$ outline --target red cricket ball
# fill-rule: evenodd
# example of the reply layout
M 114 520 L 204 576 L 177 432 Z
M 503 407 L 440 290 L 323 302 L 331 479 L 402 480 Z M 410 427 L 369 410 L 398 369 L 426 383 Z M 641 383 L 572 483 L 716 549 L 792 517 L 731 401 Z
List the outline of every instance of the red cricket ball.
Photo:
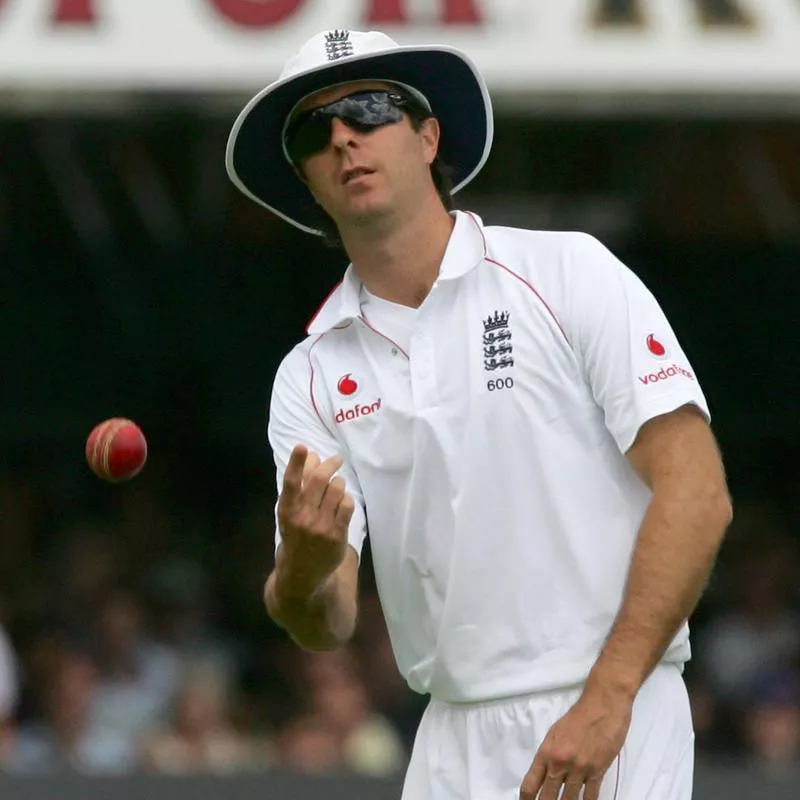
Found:
M 87 463 L 94 473 L 103 480 L 114 483 L 127 480 L 139 473 L 144 466 L 147 456 L 147 442 L 141 430 L 132 420 L 116 417 L 104 421 L 95 426 L 87 438 L 85 449 Z

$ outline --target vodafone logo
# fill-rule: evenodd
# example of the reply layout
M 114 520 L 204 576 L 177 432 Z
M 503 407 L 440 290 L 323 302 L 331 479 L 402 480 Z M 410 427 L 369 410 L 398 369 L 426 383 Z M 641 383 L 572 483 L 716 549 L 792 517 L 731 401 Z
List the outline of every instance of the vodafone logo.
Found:
M 354 377 L 352 373 L 346 373 L 337 381 L 337 389 L 340 395 L 344 397 L 351 398 L 356 397 L 360 390 L 360 381 Z
M 379 411 L 381 406 L 381 400 L 379 397 L 374 403 L 356 403 L 348 408 L 339 408 L 334 417 L 335 423 L 340 424 L 352 421 L 371 415 Z M 360 378 L 351 373 L 346 373 L 338 379 L 336 386 L 338 394 L 343 398 L 351 400 L 360 394 L 362 386 Z
M 334 418 L 336 423 L 340 424 L 359 419 L 363 417 L 371 415 L 379 411 L 381 406 L 381 400 L 379 397 L 378 400 L 371 404 L 356 404 L 351 408 L 348 409 L 340 408 Z
M 662 340 L 658 338 L 655 334 L 651 333 L 646 337 L 646 345 L 649 352 L 652 356 L 661 359 L 669 358 L 669 353 L 667 348 L 664 344 Z
M 662 367 L 658 372 L 654 372 L 644 375 L 638 377 L 638 380 L 645 385 L 651 385 L 678 376 L 684 377 L 694 381 L 695 377 L 691 371 L 673 363 L 670 367 Z

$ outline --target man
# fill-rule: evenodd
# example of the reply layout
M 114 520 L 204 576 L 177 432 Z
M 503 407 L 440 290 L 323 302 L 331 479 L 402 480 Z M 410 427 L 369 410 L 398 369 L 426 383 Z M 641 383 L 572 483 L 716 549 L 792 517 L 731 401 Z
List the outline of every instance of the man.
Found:
M 237 119 L 228 142 L 227 167 L 232 180 L 249 196 L 303 230 L 337 234 L 352 263 L 308 327 L 309 336 L 283 360 L 274 383 L 268 430 L 278 478 L 276 565 L 264 588 L 268 612 L 305 649 L 333 648 L 348 640 L 356 624 L 358 554 L 368 531 L 379 592 L 398 666 L 412 690 L 432 696 L 419 728 L 404 786 L 403 800 L 555 800 L 683 800 L 692 794 L 693 734 L 681 667 L 690 654 L 686 621 L 701 594 L 731 514 L 724 473 L 697 378 L 657 303 L 640 281 L 594 238 L 584 234 L 538 232 L 486 226 L 473 214 L 450 211 L 443 163 L 457 192 L 477 173 L 488 155 L 492 136 L 491 106 L 484 81 L 466 56 L 448 47 L 399 47 L 384 34 L 333 31 L 310 38 L 276 81 L 254 97 Z

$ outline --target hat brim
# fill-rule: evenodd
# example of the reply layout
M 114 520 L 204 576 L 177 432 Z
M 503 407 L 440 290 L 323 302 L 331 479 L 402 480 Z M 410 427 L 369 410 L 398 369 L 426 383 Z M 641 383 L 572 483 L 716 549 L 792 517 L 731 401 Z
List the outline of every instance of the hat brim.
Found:
M 273 83 L 255 95 L 238 116 L 229 135 L 226 151 L 226 169 L 231 180 L 244 194 L 295 226 L 310 233 L 318 234 L 318 215 L 312 195 L 285 158 L 281 138 L 285 120 L 296 104 L 309 94 L 335 84 L 366 79 L 409 84 L 426 96 L 441 127 L 439 154 L 451 171 L 453 194 L 465 186 L 479 171 L 488 157 L 493 136 L 493 121 L 491 103 L 485 83 L 474 64 L 458 50 L 444 46 L 412 46 L 343 59 Z

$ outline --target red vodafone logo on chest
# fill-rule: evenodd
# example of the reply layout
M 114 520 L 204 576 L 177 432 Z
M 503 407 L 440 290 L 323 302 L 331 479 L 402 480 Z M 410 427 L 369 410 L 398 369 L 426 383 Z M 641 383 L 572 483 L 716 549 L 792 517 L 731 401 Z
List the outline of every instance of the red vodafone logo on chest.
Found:
M 381 408 L 381 399 L 379 398 L 371 403 L 358 403 L 348 408 L 339 408 L 334 417 L 335 423 L 340 424 L 359 419 L 375 413 Z M 362 386 L 362 380 L 351 371 L 340 376 L 336 384 L 336 389 L 339 397 L 348 400 L 352 400 L 360 394 Z
M 359 394 L 361 386 L 361 381 L 357 378 L 353 376 L 353 373 L 346 373 L 341 376 L 337 382 L 337 391 L 342 397 L 353 398 Z
M 340 408 L 334 418 L 336 423 L 339 424 L 359 419 L 359 418 L 368 416 L 375 413 L 380 410 L 381 404 L 381 400 L 379 397 L 376 401 L 370 404 L 356 404 L 352 407 L 347 409 Z

